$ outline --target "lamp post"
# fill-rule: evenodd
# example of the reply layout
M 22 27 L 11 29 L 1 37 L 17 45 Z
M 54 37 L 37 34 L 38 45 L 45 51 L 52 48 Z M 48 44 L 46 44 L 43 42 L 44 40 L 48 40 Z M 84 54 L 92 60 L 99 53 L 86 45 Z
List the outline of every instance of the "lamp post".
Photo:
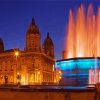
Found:
M 16 60 L 19 55 L 19 52 L 17 51 L 15 51 Z
M 17 82 L 18 86 L 20 85 L 20 81 L 21 77 L 19 72 L 17 72 L 17 80 L 18 84 Z
M 17 84 L 20 85 L 20 81 L 21 77 L 19 72 L 19 68 L 17 67 L 19 67 L 18 62 L 19 51 L 15 51 L 15 53 L 14 53 L 16 57 L 16 64 L 17 62 L 16 66 L 17 64 L 16 68 L 16 72 L 17 78 L 16 76 L 17 82 Z
M 57 77 L 57 82 L 59 86 L 60 81 L 62 77 L 61 78 L 62 72 L 59 70 L 57 74 L 58 74 Z

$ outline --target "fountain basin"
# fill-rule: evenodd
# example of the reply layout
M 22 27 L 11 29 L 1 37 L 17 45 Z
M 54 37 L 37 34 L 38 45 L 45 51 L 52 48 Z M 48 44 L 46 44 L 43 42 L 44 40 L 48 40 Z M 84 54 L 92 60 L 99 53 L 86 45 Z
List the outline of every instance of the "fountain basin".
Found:
M 61 78 L 62 77 L 59 83 L 65 85 L 81 85 L 94 84 L 100 81 L 99 78 L 100 74 L 99 76 L 100 62 L 100 57 L 96 58 L 92 57 L 85 57 L 81 58 L 74 58 L 59 60 L 56 61 L 55 67 L 56 69 L 60 69 L 62 72 Z M 92 79 L 92 83 L 91 81 Z M 93 82 L 94 81 L 96 82 Z

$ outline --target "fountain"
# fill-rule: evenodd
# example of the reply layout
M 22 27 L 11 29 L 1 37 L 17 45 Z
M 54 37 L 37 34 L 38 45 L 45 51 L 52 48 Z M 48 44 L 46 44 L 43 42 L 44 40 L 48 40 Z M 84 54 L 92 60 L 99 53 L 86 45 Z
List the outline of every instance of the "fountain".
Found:
M 88 7 L 87 15 L 86 13 L 85 15 L 84 6 L 82 5 L 78 8 L 77 15 L 77 16 L 73 16 L 72 10 L 70 10 L 69 15 L 69 19 L 67 32 L 66 51 L 66 57 L 68 60 L 68 58 L 85 57 L 100 57 L 100 44 L 99 46 L 100 38 L 100 22 L 99 24 L 100 20 L 100 7 L 98 7 L 98 12 L 97 17 L 93 12 L 93 8 L 91 3 Z M 76 17 L 76 19 L 74 18 Z
M 67 30 L 66 47 L 65 52 L 63 52 L 64 59 L 60 60 L 59 59 L 56 63 L 56 68 L 60 68 L 60 69 L 62 72 L 62 76 L 61 83 L 69 85 L 74 85 L 91 84 L 95 84 L 99 82 L 100 82 L 100 46 L 100 5 L 98 8 L 97 14 L 94 13 L 92 4 L 89 4 L 87 12 L 85 12 L 84 6 L 82 3 L 77 10 L 77 14 L 74 15 L 73 11 L 71 9 L 69 12 L 69 17 Z

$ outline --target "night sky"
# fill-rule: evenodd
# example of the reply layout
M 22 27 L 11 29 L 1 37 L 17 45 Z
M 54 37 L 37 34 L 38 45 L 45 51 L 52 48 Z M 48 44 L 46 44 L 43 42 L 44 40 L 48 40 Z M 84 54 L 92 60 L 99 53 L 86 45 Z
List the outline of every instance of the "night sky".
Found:
M 80 4 L 82 3 L 86 6 L 85 7 L 87 11 L 87 7 L 90 2 L 93 4 L 95 10 L 95 14 L 97 12 L 97 8 L 100 4 L 99 0 L 13 0 L 0 0 L 0 37 L 3 39 L 6 51 L 8 49 L 15 48 L 19 48 L 22 50 L 24 49 L 25 45 L 25 38 L 27 29 L 31 22 L 32 17 L 34 16 L 36 23 L 39 28 L 41 35 L 41 44 L 42 44 L 44 39 L 46 36 L 47 32 L 50 32 L 50 35 L 53 40 L 55 47 L 55 55 L 57 59 L 60 59 L 61 57 L 61 53 L 64 48 L 65 44 L 66 34 L 68 19 L 68 15 L 69 9 L 73 9 L 74 11 L 75 12 Z

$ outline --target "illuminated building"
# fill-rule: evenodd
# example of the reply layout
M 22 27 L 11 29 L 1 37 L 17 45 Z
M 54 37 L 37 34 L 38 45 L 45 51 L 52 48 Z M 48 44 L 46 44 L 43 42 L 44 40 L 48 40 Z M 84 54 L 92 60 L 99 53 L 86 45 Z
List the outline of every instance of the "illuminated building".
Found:
M 51 40 L 50 36 L 48 32 L 47 37 L 46 37 L 43 44 L 41 48 L 40 41 L 40 33 L 38 28 L 35 22 L 34 18 L 33 18 L 31 23 L 26 33 L 26 46 L 24 50 L 22 51 L 18 49 L 4 50 L 4 46 L 3 41 L 4 40 L 0 39 L 0 84 L 33 84 L 52 84 L 54 83 L 55 73 L 54 66 L 55 62 L 54 51 L 54 45 L 52 39 Z

